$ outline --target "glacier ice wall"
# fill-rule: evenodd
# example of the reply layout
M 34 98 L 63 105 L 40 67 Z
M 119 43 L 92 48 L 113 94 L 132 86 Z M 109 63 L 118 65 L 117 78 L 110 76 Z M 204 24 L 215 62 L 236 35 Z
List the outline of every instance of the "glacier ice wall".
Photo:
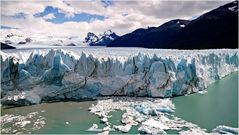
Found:
M 233 72 L 238 70 L 238 50 L 199 50 L 192 51 L 170 50 L 150 50 L 144 49 L 136 51 L 127 51 L 125 52 L 114 50 L 114 53 L 110 53 L 102 49 L 92 51 L 72 50 L 45 50 L 41 50 L 0 53 L 1 59 L 1 73 L 2 103 L 11 104 L 19 103 L 32 104 L 55 99 L 74 99 L 91 98 L 97 96 L 111 96 L 109 95 L 119 96 L 123 95 L 130 96 L 165 97 L 170 97 L 188 94 L 204 90 L 210 84 Z

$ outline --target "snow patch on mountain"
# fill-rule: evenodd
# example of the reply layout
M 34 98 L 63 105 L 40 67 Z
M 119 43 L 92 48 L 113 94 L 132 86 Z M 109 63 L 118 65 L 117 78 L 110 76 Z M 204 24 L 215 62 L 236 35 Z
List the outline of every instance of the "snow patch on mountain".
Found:
M 111 42 L 119 37 L 119 36 L 115 34 L 115 33 L 110 30 L 107 30 L 109 31 L 105 31 L 103 34 L 99 34 L 99 36 L 98 36 L 91 32 L 88 33 L 85 39 L 84 43 L 86 43 L 91 46 L 106 46 Z
M 179 26 L 184 28 L 185 26 L 186 25 L 181 24 L 183 25 L 181 25 Z
M 231 11 L 237 12 L 238 8 L 238 6 L 235 6 L 227 8 Z
M 229 7 L 228 6 L 228 10 L 235 12 L 238 12 L 238 1 L 234 1 L 234 3 L 233 1 L 231 5 L 233 6 Z

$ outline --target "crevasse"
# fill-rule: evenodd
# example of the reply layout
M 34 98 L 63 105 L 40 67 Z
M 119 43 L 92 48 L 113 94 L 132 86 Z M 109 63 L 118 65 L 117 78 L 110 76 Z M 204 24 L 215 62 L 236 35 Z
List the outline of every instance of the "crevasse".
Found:
M 203 51 L 197 50 L 193 51 L 167 50 L 156 50 L 140 49 L 137 51 L 128 52 L 129 54 L 120 55 L 116 52 L 110 54 L 102 55 L 102 53 L 94 53 L 96 51 L 66 50 L 53 49 L 47 50 L 33 51 L 27 56 L 25 52 L 19 53 L 5 53 L 1 52 L 1 80 L 2 96 L 1 98 L 2 104 L 34 104 L 51 100 L 60 100 L 90 98 L 98 96 L 127 96 L 166 97 L 171 97 L 193 93 L 203 90 L 210 84 L 233 72 L 238 70 L 238 54 L 237 50 L 230 49 Z M 97 51 L 102 51 L 102 48 Z

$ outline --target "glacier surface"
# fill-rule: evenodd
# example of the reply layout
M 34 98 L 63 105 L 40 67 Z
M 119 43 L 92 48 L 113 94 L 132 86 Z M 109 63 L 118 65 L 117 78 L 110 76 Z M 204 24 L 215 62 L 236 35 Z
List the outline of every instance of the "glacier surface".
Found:
M 71 99 L 78 100 L 84 98 L 90 98 L 100 96 L 127 96 L 166 97 L 171 97 L 194 93 L 205 89 L 210 84 L 233 72 L 238 71 L 238 49 L 202 50 L 168 50 L 154 49 L 132 48 L 107 48 L 101 47 L 87 48 L 67 47 L 63 49 L 28 49 L 6 50 L 0 52 L 1 60 L 1 81 L 2 95 L 1 100 L 3 104 L 36 104 L 44 101 L 53 100 L 60 100 Z

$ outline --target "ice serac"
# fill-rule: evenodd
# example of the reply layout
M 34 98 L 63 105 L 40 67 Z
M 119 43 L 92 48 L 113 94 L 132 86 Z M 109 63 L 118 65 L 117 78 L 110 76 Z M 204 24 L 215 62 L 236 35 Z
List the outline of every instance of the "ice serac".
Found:
M 29 96 L 22 96 L 21 102 L 32 103 L 39 103 L 45 100 L 60 99 L 75 99 L 90 98 L 98 96 L 105 96 L 109 95 L 120 96 L 132 96 L 163 97 L 171 97 L 193 93 L 203 90 L 210 84 L 237 70 L 238 72 L 238 50 L 229 49 L 213 50 L 197 50 L 193 51 L 177 50 L 151 50 L 139 48 L 133 49 L 124 49 L 120 48 L 110 50 L 106 48 L 99 48 L 95 50 L 93 49 L 84 50 L 84 53 L 81 49 L 71 50 L 56 50 L 50 49 L 28 50 L 28 52 L 19 49 L 20 53 L 12 52 L 1 52 L 1 67 L 2 103 L 9 103 L 9 99 L 11 104 L 17 103 L 19 98 L 15 99 L 11 97 L 22 95 L 24 91 Z M 36 101 L 32 99 L 36 97 Z

